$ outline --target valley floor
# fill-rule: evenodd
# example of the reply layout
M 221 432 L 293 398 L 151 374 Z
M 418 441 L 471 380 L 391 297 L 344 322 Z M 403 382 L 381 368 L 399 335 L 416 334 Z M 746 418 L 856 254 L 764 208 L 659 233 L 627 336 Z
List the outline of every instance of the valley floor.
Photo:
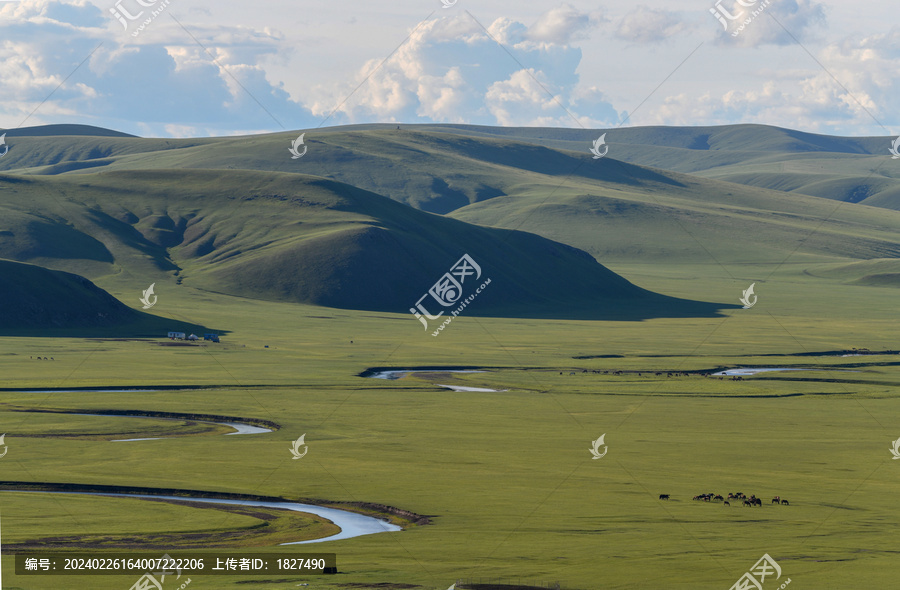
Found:
M 459 579 L 517 579 L 574 589 L 731 587 L 767 553 L 782 568 L 778 580 L 766 579 L 766 590 L 790 580 L 799 589 L 889 588 L 900 561 L 893 546 L 900 505 L 892 499 L 897 467 L 890 451 L 900 413 L 896 400 L 900 362 L 889 289 L 848 285 L 787 270 L 758 287 L 759 304 L 718 318 L 615 323 L 461 317 L 435 339 L 411 317 L 251 301 L 189 292 L 156 312 L 230 328 L 220 342 L 179 347 L 159 346 L 166 339 L 127 339 L 7 337 L 0 339 L 0 409 L 8 452 L 0 461 L 6 490 L 34 482 L 251 495 L 324 503 L 390 520 L 404 529 L 315 544 L 315 550 L 337 553 L 337 576 L 193 576 L 189 588 L 410 588 L 445 589 Z M 332 534 L 326 521 L 261 509 L 223 510 L 183 503 L 6 491 L 1 494 L 4 588 L 123 589 L 137 580 L 123 576 L 28 577 L 14 575 L 12 547 L 55 546 L 105 552 L 126 547 L 162 553 L 199 545 L 246 553 L 310 551 L 277 543 Z M 731 302 L 746 285 L 741 281 L 695 280 L 634 267 L 621 272 L 642 286 L 681 296 Z M 271 432 L 232 436 L 190 415 L 218 416 L 274 425 Z M 739 493 L 761 497 L 762 507 L 691 500 L 697 495 Z M 119 411 L 154 413 L 145 419 L 51 413 L 44 410 Z M 372 367 L 427 368 L 392 380 L 360 376 Z M 741 368 L 787 368 L 796 370 L 716 376 L 712 373 Z M 302 434 L 308 453 L 295 460 L 290 449 Z M 481 369 L 485 372 L 451 373 L 439 367 Z M 774 495 L 789 500 L 789 505 L 772 504 Z M 119 438 L 156 439 L 114 443 Z

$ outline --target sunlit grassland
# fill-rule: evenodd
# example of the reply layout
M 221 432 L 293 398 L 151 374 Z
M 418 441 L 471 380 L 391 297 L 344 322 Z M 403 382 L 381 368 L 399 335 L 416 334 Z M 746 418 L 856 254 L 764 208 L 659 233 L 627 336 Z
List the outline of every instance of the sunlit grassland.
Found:
M 798 588 L 890 587 L 898 566 L 893 537 L 900 510 L 893 500 L 897 465 L 888 450 L 897 422 L 898 356 L 786 356 L 857 348 L 897 349 L 897 323 L 890 319 L 893 289 L 855 286 L 804 275 L 796 265 L 762 277 L 748 267 L 671 269 L 635 265 L 613 269 L 646 288 L 686 297 L 733 302 L 754 279 L 759 303 L 709 320 L 661 319 L 644 322 L 585 322 L 459 317 L 435 339 L 413 317 L 253 301 L 176 288 L 153 312 L 229 328 L 221 343 L 194 347 L 161 346 L 155 341 L 23 338 L 0 339 L 0 372 L 3 388 L 210 386 L 214 388 L 127 392 L 2 392 L 2 421 L 9 453 L 0 460 L 3 481 L 38 481 L 186 489 L 311 499 L 383 503 L 433 517 L 431 525 L 302 548 L 338 553 L 339 576 L 315 578 L 277 576 L 282 581 L 247 583 L 255 578 L 193 577 L 191 588 L 289 588 L 306 581 L 319 588 L 348 583 L 405 583 L 443 590 L 459 577 L 501 577 L 564 582 L 564 588 L 728 588 L 766 552 L 773 556 Z M 257 522 L 244 515 L 138 500 L 2 493 L 3 543 L 60 535 L 127 535 L 240 529 Z M 180 422 L 10 412 L 12 408 L 109 409 L 204 413 L 272 420 L 282 427 L 272 434 L 240 436 L 192 432 Z M 16 578 L 9 553 L 4 551 L 4 586 L 17 588 L 127 588 L 136 580 L 126 577 Z M 490 372 L 461 375 L 417 374 L 394 382 L 357 377 L 366 367 L 485 366 Z M 692 372 L 737 366 L 802 366 L 816 371 L 765 374 L 736 381 L 701 377 Z M 118 419 L 130 438 L 171 428 L 177 437 L 132 443 L 52 434 L 113 433 Z M 694 494 L 740 492 L 762 496 L 762 508 L 692 502 Z M 435 386 L 444 383 L 509 390 L 502 392 L 456 393 Z M 291 460 L 290 442 L 305 433 L 310 452 L 301 460 Z M 603 433 L 608 455 L 592 461 L 588 448 Z M 791 500 L 790 507 L 768 504 L 774 494 Z M 297 548 L 247 548 L 297 553 Z
M 899 413 L 891 400 L 854 400 L 836 397 L 729 399 L 519 393 L 448 393 L 426 386 L 415 389 L 354 392 L 344 403 L 325 393 L 295 392 L 295 411 L 283 413 L 282 432 L 249 437 L 198 437 L 134 443 L 8 438 L 11 449 L 3 464 L 5 479 L 170 487 L 337 500 L 383 502 L 434 517 L 432 525 L 322 545 L 337 552 L 343 581 L 402 581 L 436 588 L 460 576 L 495 576 L 564 579 L 573 587 L 656 587 L 655 578 L 677 576 L 685 555 L 693 561 L 694 576 L 677 587 L 731 583 L 765 551 L 774 556 L 790 575 L 822 588 L 832 588 L 831 575 L 853 573 L 868 584 L 885 584 L 893 563 L 888 525 L 900 516 L 888 498 L 893 486 L 887 426 L 896 422 Z M 47 536 L 77 529 L 97 515 L 107 536 L 142 530 L 142 514 L 160 515 L 158 504 L 139 500 L 93 501 L 62 514 L 44 499 L 39 500 L 54 521 L 4 518 L 4 534 L 15 538 Z M 792 505 L 751 508 L 691 502 L 691 496 L 708 491 L 757 493 L 767 501 L 774 494 L 790 499 Z M 289 459 L 289 439 L 306 431 L 310 452 L 301 462 Z M 602 460 L 590 460 L 589 442 L 604 432 L 609 452 Z M 238 411 L 240 392 L 217 393 L 217 409 Z M 179 392 L 183 402 L 202 403 L 202 393 Z M 212 522 L 222 528 L 242 524 L 224 516 Z M 20 496 L 5 512 L 30 503 Z M 673 495 L 667 504 L 656 499 L 660 492 Z M 821 565 L 831 559 L 843 560 L 839 567 Z M 180 531 L 193 522 L 179 521 Z

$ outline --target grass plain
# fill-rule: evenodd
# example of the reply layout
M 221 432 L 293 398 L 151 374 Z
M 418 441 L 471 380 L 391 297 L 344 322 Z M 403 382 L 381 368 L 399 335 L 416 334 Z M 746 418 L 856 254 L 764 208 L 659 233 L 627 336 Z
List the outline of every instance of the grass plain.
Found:
M 4 388 L 49 390 L 79 387 L 212 386 L 208 388 L 121 393 L 3 391 L 0 409 L 9 452 L 0 462 L 4 481 L 42 481 L 170 488 L 386 504 L 431 517 L 431 524 L 308 547 L 304 550 L 337 552 L 340 575 L 323 577 L 193 577 L 190 588 L 374 588 L 406 584 L 442 590 L 459 578 L 498 578 L 553 582 L 572 589 L 729 587 L 767 552 L 799 588 L 890 587 L 900 562 L 892 545 L 900 508 L 891 498 L 897 477 L 889 449 L 900 413 L 895 398 L 900 376 L 898 355 L 834 356 L 833 352 L 854 348 L 898 349 L 891 288 L 855 285 L 824 272 L 835 265 L 793 263 L 757 282 L 758 305 L 724 312 L 724 317 L 615 322 L 459 317 L 435 339 L 408 315 L 352 311 L 226 296 L 171 284 L 152 313 L 230 329 L 221 344 L 170 348 L 149 340 L 0 338 L 0 368 Z M 137 500 L 0 492 L 4 544 L 67 536 L 83 548 L 103 538 L 106 549 L 126 538 L 149 539 L 160 531 L 242 536 L 264 521 L 251 515 Z M 282 427 L 271 434 L 225 437 L 171 422 L 181 437 L 119 444 L 95 437 L 31 437 L 27 434 L 111 433 L 117 419 L 88 417 L 61 423 L 55 414 L 22 413 L 23 408 L 144 410 L 225 414 L 275 421 Z M 626 264 L 610 268 L 642 287 L 681 297 L 735 303 L 756 266 Z M 3 551 L 4 588 L 123 588 L 136 581 L 128 577 L 23 578 L 13 575 L 12 557 Z M 417 374 L 393 382 L 358 377 L 367 367 L 484 366 L 489 372 L 460 375 Z M 748 376 L 741 381 L 664 374 L 737 366 L 794 366 L 816 370 Z M 699 493 L 740 491 L 764 498 L 760 509 L 692 501 Z M 129 437 L 160 431 L 161 421 L 121 419 Z M 305 432 L 310 451 L 301 461 L 290 460 L 290 442 Z M 449 383 L 509 390 L 500 392 L 453 392 L 437 386 Z M 606 457 L 591 460 L 590 442 L 605 433 Z M 112 278 L 94 282 L 126 301 L 123 284 Z M 235 541 L 247 553 L 288 549 Z M 768 504 L 774 494 L 791 500 L 790 507 Z M 28 359 L 53 355 L 53 362 Z
M 900 563 L 892 544 L 900 510 L 893 498 L 897 464 L 892 459 L 900 378 L 896 319 L 898 195 L 884 138 L 833 138 L 762 126 L 626 129 L 609 132 L 610 157 L 594 162 L 585 154 L 596 131 L 392 125 L 334 128 L 308 132 L 309 155 L 295 162 L 285 154 L 294 132 L 249 137 L 170 140 L 121 137 L 76 127 L 16 135 L 0 176 L 0 255 L 11 260 L 77 273 L 135 309 L 142 290 L 155 281 L 159 301 L 141 326 L 156 338 L 118 338 L 116 330 L 4 331 L 0 341 L 0 431 L 5 433 L 1 491 L 4 589 L 127 589 L 135 576 L 15 577 L 10 552 L 39 547 L 102 550 L 141 548 L 155 552 L 227 546 L 246 553 L 299 551 L 277 543 L 329 535 L 322 519 L 264 509 L 226 509 L 181 502 L 22 492 L 28 482 L 170 489 L 388 505 L 432 519 L 404 530 L 303 547 L 338 554 L 338 576 L 193 577 L 190 588 L 416 588 L 442 590 L 461 577 L 555 583 L 570 590 L 728 588 L 766 552 L 801 589 L 889 588 Z M 435 338 L 404 310 L 463 247 L 483 263 L 495 284 Z M 702 313 L 651 313 L 623 322 L 605 288 L 627 300 L 634 294 L 595 261 L 641 288 L 670 297 L 717 303 Z M 272 433 L 233 437 L 197 420 L 67 415 L 36 410 L 224 415 L 279 424 Z M 223 342 L 171 347 L 164 331 L 188 325 L 220 332 Z M 696 494 L 739 492 L 762 497 L 759 509 L 691 501 Z M 734 380 L 701 376 L 714 370 L 744 366 L 796 368 Z M 362 378 L 371 367 L 430 367 L 397 381 Z M 7 284 L 24 283 L 25 293 L 12 301 L 21 309 L 50 282 L 7 275 Z M 740 310 L 737 297 L 754 282 L 758 304 Z M 309 455 L 294 461 L 288 449 L 304 433 Z M 588 449 L 603 434 L 608 453 L 594 461 Z M 432 367 L 482 367 L 482 373 L 450 374 Z M 582 249 L 577 251 L 510 230 L 523 230 Z M 443 383 L 504 391 L 452 392 Z M 162 440 L 114 442 L 110 439 L 157 436 Z M 775 494 L 791 501 L 790 507 L 767 503 Z M 840 356 L 853 348 L 885 353 Z

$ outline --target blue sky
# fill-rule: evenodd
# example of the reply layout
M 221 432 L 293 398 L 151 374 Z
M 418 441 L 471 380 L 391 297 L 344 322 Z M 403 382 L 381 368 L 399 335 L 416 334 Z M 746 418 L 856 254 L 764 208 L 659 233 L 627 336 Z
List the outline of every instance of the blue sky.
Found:
M 641 125 L 702 125 L 758 123 L 838 135 L 895 135 L 900 132 L 900 33 L 895 8 L 883 0 L 862 3 L 801 0 L 654 0 L 639 3 L 471 0 L 411 0 L 385 2 L 268 0 L 257 3 L 198 0 L 23 0 L 0 3 L 0 126 L 5 129 L 51 123 L 85 123 L 155 137 L 225 136 L 371 122 L 430 122 L 599 128 Z

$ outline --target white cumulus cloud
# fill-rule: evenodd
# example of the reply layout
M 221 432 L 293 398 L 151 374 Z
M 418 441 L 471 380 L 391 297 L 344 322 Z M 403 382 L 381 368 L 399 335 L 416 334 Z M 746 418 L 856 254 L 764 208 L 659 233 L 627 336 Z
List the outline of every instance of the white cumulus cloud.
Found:
M 855 136 L 864 135 L 894 134 L 900 130 L 895 97 L 900 95 L 900 79 L 891 74 L 900 58 L 900 28 L 890 32 L 866 37 L 850 37 L 825 47 L 815 56 L 818 63 L 810 59 L 793 68 L 763 70 L 758 73 L 765 80 L 755 88 L 729 90 L 718 94 L 708 91 L 698 94 L 680 93 L 668 96 L 658 108 L 638 114 L 638 124 L 692 125 L 701 120 L 705 124 L 756 123 Z
M 826 25 L 825 4 L 808 0 L 719 0 L 713 9 L 722 26 L 718 32 L 717 41 L 722 44 L 749 47 L 765 45 L 792 45 L 809 39 L 816 28 Z
M 541 15 L 535 23 L 527 29 L 526 36 L 529 40 L 540 43 L 549 43 L 561 45 L 566 45 L 588 36 L 589 31 L 605 20 L 599 13 L 591 13 L 581 12 L 568 3 L 548 11 Z
M 0 78 L 0 119 L 4 128 L 52 123 L 82 123 L 109 127 L 126 132 L 163 135 L 180 134 L 196 127 L 212 135 L 233 133 L 237 117 L 242 128 L 280 128 L 275 118 L 288 128 L 295 128 L 298 117 L 305 125 L 315 120 L 277 84 L 269 81 L 260 63 L 281 50 L 277 33 L 256 31 L 242 26 L 206 28 L 185 22 L 194 38 L 169 19 L 157 16 L 137 38 L 127 33 L 113 16 L 84 0 L 65 2 L 57 0 L 25 0 L 14 3 L 0 3 Z
M 578 99 L 586 94 L 576 71 L 582 59 L 581 48 L 572 45 L 573 40 L 584 38 L 602 19 L 598 14 L 582 12 L 567 4 L 545 12 L 530 26 L 504 16 L 484 26 L 466 14 L 443 17 L 423 23 L 388 61 L 369 60 L 351 83 L 315 88 L 310 94 L 310 109 L 318 115 L 325 116 L 339 105 L 334 122 L 405 121 L 431 121 L 496 125 L 520 125 L 597 126 L 615 124 L 620 116 L 596 89 L 590 94 L 594 102 Z M 358 86 L 358 91 L 346 98 Z
M 640 5 L 621 19 L 616 30 L 616 37 L 623 40 L 639 43 L 650 43 L 659 42 L 689 30 L 690 27 L 682 14 L 671 10 L 650 8 L 645 5 Z

